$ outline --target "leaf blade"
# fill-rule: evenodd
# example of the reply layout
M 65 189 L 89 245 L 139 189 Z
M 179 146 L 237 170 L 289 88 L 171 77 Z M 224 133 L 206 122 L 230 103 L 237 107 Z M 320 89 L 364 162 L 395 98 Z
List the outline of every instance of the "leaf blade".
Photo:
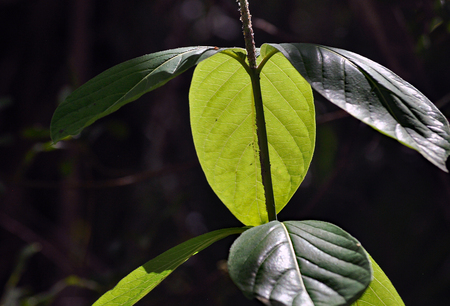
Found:
M 104 294 L 92 306 L 111 305 L 133 305 L 137 302 L 161 282 L 180 265 L 186 261 L 191 257 L 215 242 L 233 234 L 239 234 L 245 231 L 247 228 L 230 228 L 213 231 L 196 237 L 182 243 L 165 252 L 144 264 L 126 276 L 112 289 Z
M 417 151 L 432 163 L 444 171 L 448 172 L 445 163 L 450 153 L 450 128 L 447 120 L 432 102 L 415 88 L 386 68 L 362 56 L 345 50 L 317 45 L 309 44 L 270 44 L 270 46 L 282 52 L 308 81 L 312 87 L 330 101 L 345 110 L 353 116 L 383 133 L 397 140 L 403 144 Z
M 229 261 L 229 272 L 232 279 L 247 296 L 257 298 L 267 305 L 349 305 L 361 296 L 371 281 L 371 269 L 369 260 L 366 253 L 357 240 L 341 229 L 326 222 L 314 221 L 291 221 L 283 222 L 273 221 L 266 224 L 250 229 L 242 234 L 233 244 L 230 250 Z
M 264 191 L 261 180 L 261 168 L 259 156 L 259 146 L 257 141 L 255 113 L 250 77 L 240 63 L 226 54 L 217 54 L 199 65 L 194 72 L 189 98 L 190 102 L 191 128 L 198 157 L 210 185 L 229 210 L 244 224 L 253 226 L 263 224 L 268 221 L 265 203 Z M 309 85 L 282 55 L 275 55 L 267 62 L 261 72 L 261 87 L 268 137 L 270 161 L 272 168 L 272 177 L 277 213 L 285 206 L 303 180 L 311 161 L 315 143 L 315 119 L 312 92 Z
M 69 135 L 76 135 L 84 128 L 101 118 L 115 111 L 124 105 L 137 99 L 144 94 L 159 87 L 219 50 L 212 47 L 206 47 L 198 46 L 173 49 L 145 55 L 119 64 L 103 72 L 86 83 L 73 92 L 64 102 L 59 105 L 54 114 L 51 123 L 51 136 L 54 143 Z

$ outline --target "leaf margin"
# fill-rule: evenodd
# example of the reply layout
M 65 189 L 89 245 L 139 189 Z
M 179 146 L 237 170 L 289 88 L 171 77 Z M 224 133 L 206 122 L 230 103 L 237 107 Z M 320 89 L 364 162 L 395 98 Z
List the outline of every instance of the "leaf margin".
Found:
M 287 121 L 292 127 L 293 123 L 297 124 L 295 133 L 289 132 L 297 150 L 304 152 L 298 158 L 299 169 L 303 171 L 301 175 L 293 172 L 292 159 L 287 162 L 283 158 L 276 150 L 281 147 L 279 139 L 274 136 L 273 129 L 266 128 L 273 133 L 268 137 L 273 139 L 269 145 L 271 153 L 271 164 L 280 166 L 279 168 L 287 169 L 286 172 L 289 177 L 289 190 L 276 197 L 276 210 L 278 214 L 288 203 L 304 179 L 309 168 L 312 159 L 315 146 L 315 140 L 316 136 L 315 129 L 316 124 L 315 119 L 315 107 L 311 87 L 290 63 L 287 59 L 280 55 L 280 58 L 272 57 L 273 54 L 265 54 L 258 52 L 261 56 L 258 59 L 258 63 L 265 63 L 260 66 L 261 87 L 264 82 L 277 89 L 271 92 L 263 86 L 262 88 L 263 101 L 267 93 L 273 94 L 275 92 L 281 96 L 287 93 L 291 94 L 291 91 L 284 89 L 280 92 L 280 88 L 276 88 L 274 84 L 270 83 L 270 77 L 265 73 L 275 72 L 270 70 L 270 65 L 277 66 L 282 60 L 282 64 L 290 66 L 292 70 L 290 73 L 284 72 L 286 80 L 291 80 L 298 93 L 302 97 L 290 102 L 284 97 L 282 97 L 294 115 L 295 119 L 291 118 Z M 211 164 L 217 167 L 218 163 L 215 158 L 212 163 L 210 158 L 206 158 L 205 141 L 201 135 L 206 131 L 208 135 L 211 134 L 212 129 L 206 129 L 200 121 L 211 121 L 211 126 L 216 126 L 218 117 L 212 117 L 209 113 L 205 118 L 204 113 L 207 108 L 202 105 L 208 105 L 211 100 L 216 96 L 211 97 L 201 105 L 201 111 L 196 101 L 201 101 L 201 97 L 205 96 L 207 91 L 215 95 L 217 91 L 204 88 L 199 89 L 205 82 L 206 78 L 211 78 L 211 74 L 220 68 L 223 64 L 222 62 L 213 70 L 209 67 L 203 71 L 199 71 L 204 65 L 208 65 L 207 61 L 196 67 L 194 73 L 189 94 L 190 106 L 191 129 L 197 154 L 209 184 L 224 204 L 233 214 L 236 218 L 246 225 L 253 226 L 264 224 L 268 221 L 266 207 L 263 202 L 265 198 L 258 196 L 251 204 L 258 207 L 255 214 L 250 214 L 242 208 L 249 209 L 250 205 L 233 204 L 231 208 L 229 203 L 234 201 L 229 201 L 223 187 L 223 179 L 218 180 L 216 175 L 212 175 L 210 169 L 206 165 Z M 238 48 L 230 48 L 219 53 L 223 54 L 222 59 L 229 58 L 229 60 L 235 60 L 234 65 L 236 66 L 240 73 L 247 69 L 244 58 L 242 56 L 246 49 Z M 266 114 L 266 123 L 273 117 L 285 128 L 289 130 L 285 124 L 286 119 L 275 114 L 266 101 L 264 104 L 264 110 Z M 257 194 L 265 194 L 258 189 L 262 189 L 262 185 L 260 177 L 261 171 L 259 165 L 255 172 L 257 177 L 256 180 L 259 185 L 255 185 L 255 189 L 258 188 Z M 254 123 L 253 134 L 253 143 L 249 143 L 247 147 L 254 144 L 254 148 L 255 152 L 259 150 L 256 138 L 256 126 Z M 249 90 L 251 95 L 253 89 L 251 86 L 251 77 L 247 72 L 246 76 Z M 307 136 L 298 133 L 300 123 L 296 121 L 301 121 L 302 128 L 307 131 Z M 254 105 L 249 102 L 249 108 L 253 109 L 249 111 L 249 115 L 255 115 Z M 302 79 L 302 82 L 293 82 L 292 72 L 297 77 Z M 299 141 L 300 135 L 304 138 L 308 138 L 308 143 L 304 144 Z M 274 172 L 272 167 L 272 179 L 281 175 Z M 229 86 L 228 80 L 220 84 L 220 88 L 225 85 Z M 245 217 L 249 215 L 259 215 L 252 219 Z M 260 158 L 255 156 L 255 162 L 260 164 Z M 280 112 L 285 111 L 285 105 L 281 105 Z M 230 192 L 234 197 L 238 188 L 235 188 L 234 192 Z M 299 100 L 304 100 L 304 105 L 299 105 Z M 307 113 L 307 115 L 300 115 L 301 111 Z M 282 160 L 284 163 L 276 163 L 275 161 Z M 283 187 L 288 185 L 284 180 Z M 270 103 L 274 109 L 274 101 Z M 211 109 L 218 110 L 217 106 Z M 227 173 L 234 173 L 234 171 L 228 171 Z M 305 147 L 309 148 L 305 153 Z M 213 61 L 213 56 L 209 60 Z M 238 91 L 240 95 L 243 91 Z M 237 112 L 234 108 L 232 112 Z M 308 110 L 302 109 L 303 106 Z M 244 84 L 243 81 L 238 84 Z M 202 133 L 197 132 L 202 130 Z M 207 142 L 212 144 L 212 141 Z
M 379 304 L 369 304 L 372 306 L 406 306 L 395 288 L 390 280 L 381 268 L 375 261 L 369 253 L 367 253 L 371 262 L 373 273 L 373 277 L 372 281 L 369 286 L 360 298 L 350 306 L 362 306 L 360 302 L 364 302 L 365 305 L 371 303 L 365 300 L 370 298 L 372 292 L 374 293 L 381 303 Z M 388 302 L 384 299 L 380 299 L 380 291 L 373 288 L 377 286 L 377 281 L 392 297 L 392 302 Z

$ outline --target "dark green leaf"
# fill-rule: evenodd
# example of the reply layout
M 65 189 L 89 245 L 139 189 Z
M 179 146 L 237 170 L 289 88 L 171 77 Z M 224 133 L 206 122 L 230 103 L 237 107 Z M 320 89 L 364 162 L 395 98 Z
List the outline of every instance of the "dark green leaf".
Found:
M 251 229 L 242 234 L 232 245 L 228 262 L 228 268 L 232 279 L 243 292 L 250 297 L 255 297 L 267 305 L 296 305 L 300 306 L 335 305 L 349 305 L 360 297 L 371 281 L 372 272 L 368 256 L 357 240 L 341 229 L 334 225 L 319 221 L 291 221 L 283 222 L 274 221 Z
M 355 117 L 383 133 L 420 152 L 424 157 L 444 171 L 448 172 L 445 163 L 450 153 L 450 130 L 448 121 L 431 101 L 411 85 L 386 68 L 366 58 L 354 53 L 340 49 L 310 44 L 270 44 L 262 47 L 276 48 L 284 54 L 316 91 Z
M 239 234 L 246 230 L 246 228 L 230 228 L 213 231 L 191 239 L 170 249 L 133 271 L 125 277 L 112 289 L 99 298 L 94 304 L 94 306 L 107 305 L 133 305 L 141 299 L 161 282 L 169 275 L 180 265 L 186 261 L 191 257 L 215 242 L 233 234 Z
M 228 263 L 230 276 L 240 289 L 248 296 L 257 298 L 267 305 L 325 306 L 340 305 L 349 305 L 360 297 L 371 282 L 372 273 L 369 259 L 366 253 L 357 240 L 341 229 L 329 223 L 317 221 L 293 221 L 283 222 L 273 221 L 266 224 L 252 228 L 242 234 L 234 243 L 231 248 Z
M 124 105 L 137 99 L 144 94 L 161 86 L 170 80 L 198 63 L 202 60 L 218 52 L 215 47 L 187 47 L 163 51 L 142 56 L 122 63 L 107 70 L 89 81 L 76 90 L 56 109 L 51 122 L 51 139 L 56 142 L 69 135 L 76 135 L 84 128 L 99 119 L 117 110 Z

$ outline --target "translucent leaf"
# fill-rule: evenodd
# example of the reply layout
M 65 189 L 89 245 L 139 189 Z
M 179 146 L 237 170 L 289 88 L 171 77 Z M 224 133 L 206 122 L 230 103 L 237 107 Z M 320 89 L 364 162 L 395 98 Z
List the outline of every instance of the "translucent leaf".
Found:
M 369 256 L 371 261 L 373 272 L 373 279 L 366 291 L 364 293 L 352 306 L 403 306 L 405 305 L 394 287 L 391 282 L 375 261 Z
M 250 298 L 255 297 L 267 305 L 304 306 L 320 306 L 349 305 L 359 298 L 370 284 L 372 272 L 368 256 L 357 240 L 341 229 L 329 223 L 318 221 L 292 221 L 284 222 L 272 221 L 272 222 L 247 230 L 234 242 L 231 248 L 228 263 L 229 272 L 232 279 L 241 290 Z
M 204 172 L 209 183 L 220 199 L 237 218 L 246 225 L 259 225 L 268 222 L 264 191 L 261 181 L 261 167 L 259 157 L 259 147 L 257 141 L 254 103 L 250 77 L 240 63 L 235 59 L 222 53 L 218 53 L 199 64 L 194 72 L 190 93 L 191 124 L 195 147 Z M 284 207 L 297 189 L 305 176 L 313 154 L 315 138 L 315 115 L 311 88 L 305 80 L 281 54 L 275 54 L 265 65 L 261 73 L 261 87 L 269 146 L 269 151 L 276 207 L 277 213 Z M 244 52 L 236 48 L 234 52 Z M 265 53 L 260 53 L 263 58 Z
M 230 228 L 228 229 L 223 229 L 204 234 L 189 240 L 165 252 L 141 266 L 122 279 L 113 289 L 107 292 L 102 296 L 93 304 L 94 306 L 107 305 L 133 305 L 141 299 L 153 289 L 179 266 L 191 257 L 215 242 L 233 234 L 239 234 L 246 230 L 245 228 Z
M 320 94 L 355 117 L 383 133 L 416 150 L 431 162 L 444 171 L 448 172 L 445 163 L 450 153 L 450 130 L 448 121 L 431 101 L 415 88 L 392 72 L 379 64 L 357 54 L 345 50 L 317 45 L 296 43 L 298 44 L 276 44 L 264 45 L 263 48 L 275 48 L 282 52 L 292 64 Z
M 109 69 L 90 80 L 68 96 L 66 100 L 58 106 L 53 116 L 51 124 L 51 136 L 54 143 L 69 135 L 77 135 L 84 128 L 101 118 L 117 110 L 124 105 L 137 99 L 145 93 L 160 87 L 173 78 L 220 50 L 213 47 L 186 47 L 163 51 L 146 55 L 124 62 Z

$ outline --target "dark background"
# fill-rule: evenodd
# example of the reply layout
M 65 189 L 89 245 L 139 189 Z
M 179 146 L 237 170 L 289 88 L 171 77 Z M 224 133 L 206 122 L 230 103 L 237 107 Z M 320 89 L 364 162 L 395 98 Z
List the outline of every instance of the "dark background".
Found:
M 189 126 L 188 92 L 192 70 L 87 128 L 76 139 L 60 143 L 57 150 L 49 150 L 49 123 L 57 104 L 72 90 L 97 74 L 118 63 L 144 54 L 177 47 L 194 45 L 243 46 L 237 4 L 232 0 L 1 0 L 0 5 L 0 286 L 10 297 L 10 301 L 34 296 L 51 305 L 89 305 L 130 271 L 157 255 L 181 242 L 207 231 L 241 225 L 220 202 L 208 185 L 196 157 Z M 307 178 L 289 204 L 279 215 L 280 220 L 319 219 L 337 224 L 358 238 L 388 275 L 407 305 L 450 305 L 450 177 L 413 151 L 371 129 L 317 96 L 316 101 L 318 128 L 316 152 Z M 256 43 L 271 42 L 312 42 L 351 50 L 385 65 L 425 93 L 448 117 L 450 113 L 450 2 L 446 0 L 253 0 L 250 5 L 254 21 Z M 213 245 L 184 264 L 142 301 L 142 305 L 260 305 L 255 301 L 248 301 L 232 283 L 224 268 L 232 237 Z M 39 250 L 26 261 L 20 259 L 24 248 L 31 244 Z

